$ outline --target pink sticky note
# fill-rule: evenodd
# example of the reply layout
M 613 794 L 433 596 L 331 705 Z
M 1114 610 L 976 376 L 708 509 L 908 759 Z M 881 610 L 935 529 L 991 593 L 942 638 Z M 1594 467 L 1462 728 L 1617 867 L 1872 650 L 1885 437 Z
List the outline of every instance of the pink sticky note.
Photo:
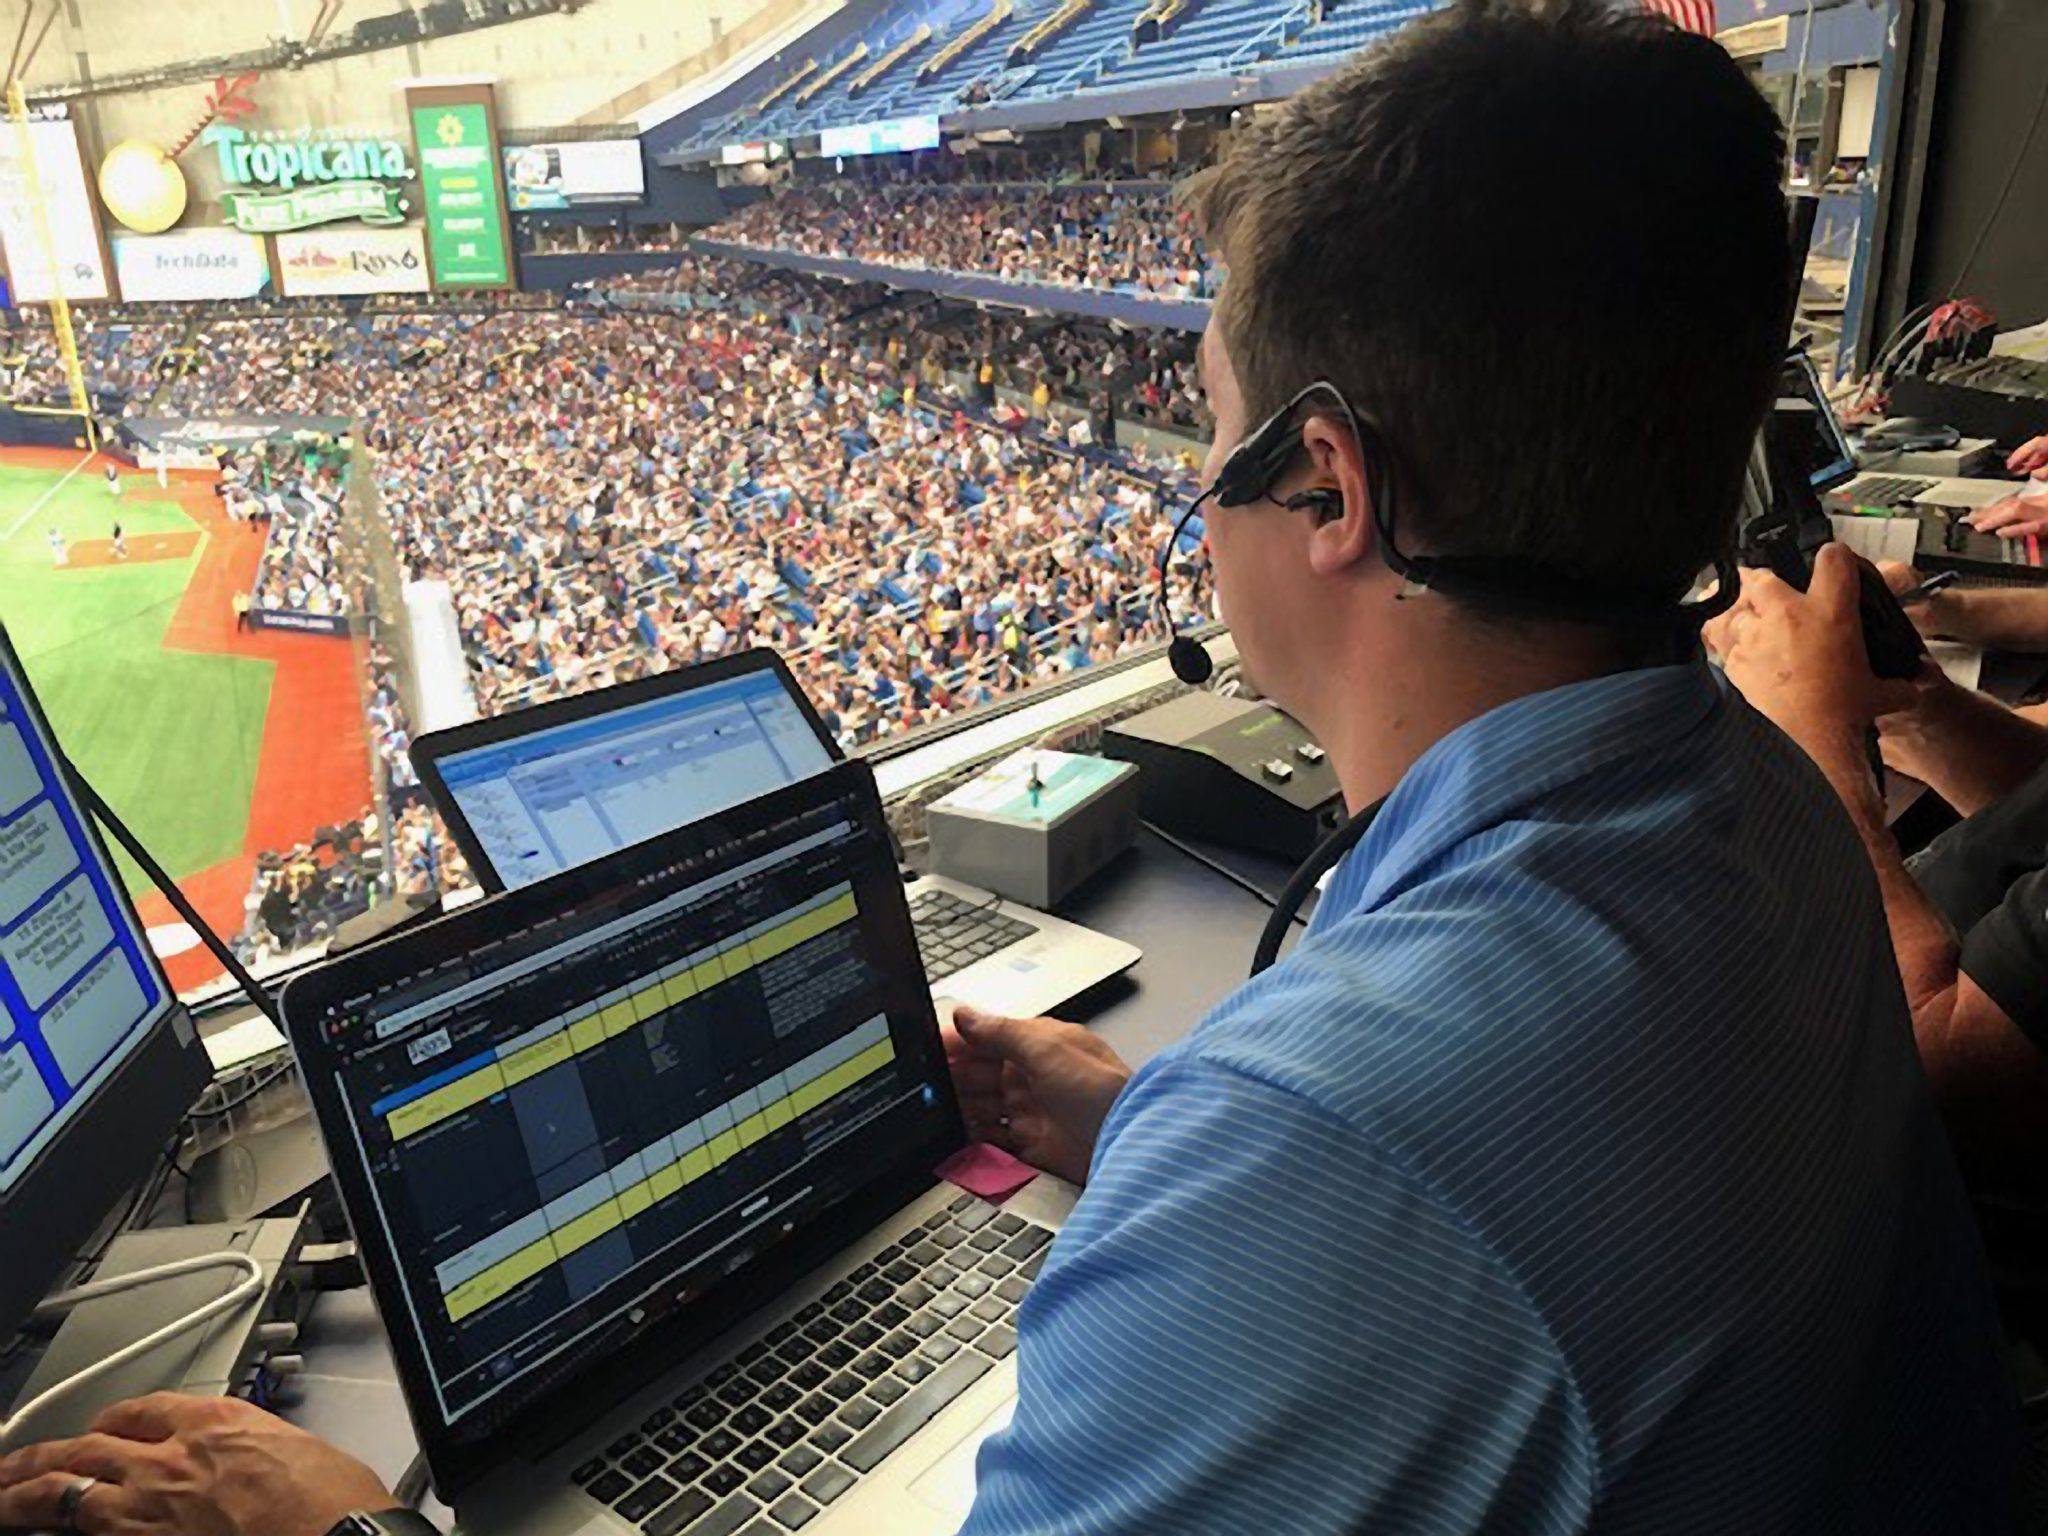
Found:
M 1039 1171 L 989 1143 L 970 1144 L 936 1169 L 938 1177 L 984 1199 L 998 1203 L 1015 1193 L 1037 1176 Z

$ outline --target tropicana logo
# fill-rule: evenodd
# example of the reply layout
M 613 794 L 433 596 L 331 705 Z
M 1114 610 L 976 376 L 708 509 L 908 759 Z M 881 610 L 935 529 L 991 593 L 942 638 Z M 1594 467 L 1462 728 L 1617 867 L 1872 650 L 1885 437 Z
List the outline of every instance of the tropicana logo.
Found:
M 215 146 L 222 178 L 233 185 L 273 187 L 286 192 L 303 183 L 322 183 L 364 179 L 402 180 L 413 174 L 402 145 L 395 140 L 342 138 L 252 142 L 240 128 L 215 124 L 203 137 Z

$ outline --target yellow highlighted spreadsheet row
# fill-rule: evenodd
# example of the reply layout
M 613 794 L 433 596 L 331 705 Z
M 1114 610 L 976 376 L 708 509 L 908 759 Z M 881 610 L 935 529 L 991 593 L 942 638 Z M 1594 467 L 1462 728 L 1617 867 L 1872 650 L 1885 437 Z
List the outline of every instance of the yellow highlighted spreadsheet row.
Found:
M 451 1321 L 458 1322 L 540 1272 L 705 1175 L 763 1137 L 834 1098 L 888 1064 L 894 1057 L 893 1040 L 886 1038 L 751 1115 L 562 1226 L 445 1292 L 444 1303 Z
M 673 977 L 653 980 L 633 993 L 535 1043 L 391 1111 L 387 1121 L 393 1139 L 401 1141 L 544 1070 L 557 1066 L 683 1001 L 855 918 L 858 910 L 850 891 L 811 912 L 799 915 L 747 943 L 743 961 L 740 948 L 713 957 Z

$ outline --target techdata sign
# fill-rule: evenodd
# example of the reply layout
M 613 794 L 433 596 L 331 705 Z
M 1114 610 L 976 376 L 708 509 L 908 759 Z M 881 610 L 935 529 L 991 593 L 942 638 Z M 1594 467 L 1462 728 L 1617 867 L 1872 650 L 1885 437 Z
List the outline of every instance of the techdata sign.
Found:
M 222 205 L 230 225 L 252 234 L 275 234 L 338 221 L 355 221 L 372 225 L 402 224 L 408 211 L 403 184 L 415 174 L 402 142 L 388 138 L 302 135 L 282 138 L 253 138 L 237 126 L 216 122 L 201 137 L 213 147 L 223 184 Z
M 115 268 L 123 298 L 130 301 L 181 301 L 239 299 L 259 295 L 270 279 L 264 240 L 233 229 L 193 228 L 146 236 L 115 233 L 111 241 Z
M 395 229 L 327 229 L 278 235 L 275 242 L 281 290 L 287 296 L 337 296 L 428 291 L 429 273 L 420 227 L 409 226 Z

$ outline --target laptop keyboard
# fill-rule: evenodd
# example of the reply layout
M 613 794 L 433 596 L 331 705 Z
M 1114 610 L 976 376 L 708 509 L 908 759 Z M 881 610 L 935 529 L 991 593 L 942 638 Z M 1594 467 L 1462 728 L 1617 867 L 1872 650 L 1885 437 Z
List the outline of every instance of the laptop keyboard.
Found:
M 1042 1265 L 1052 1232 L 964 1194 L 904 1237 L 885 1246 L 828 1292 L 571 1473 L 583 1490 L 653 1536 L 777 1536 L 803 1528 L 1016 1348 L 1015 1313 Z
M 1934 488 L 1936 481 L 1929 479 L 1900 476 L 1869 476 L 1855 486 L 1852 499 L 1858 506 L 1893 507 L 1914 502 Z
M 1038 932 L 1033 925 L 1001 914 L 985 904 L 978 905 L 945 892 L 925 891 L 911 899 L 910 910 L 919 950 L 929 982 L 935 984 L 975 963 Z

